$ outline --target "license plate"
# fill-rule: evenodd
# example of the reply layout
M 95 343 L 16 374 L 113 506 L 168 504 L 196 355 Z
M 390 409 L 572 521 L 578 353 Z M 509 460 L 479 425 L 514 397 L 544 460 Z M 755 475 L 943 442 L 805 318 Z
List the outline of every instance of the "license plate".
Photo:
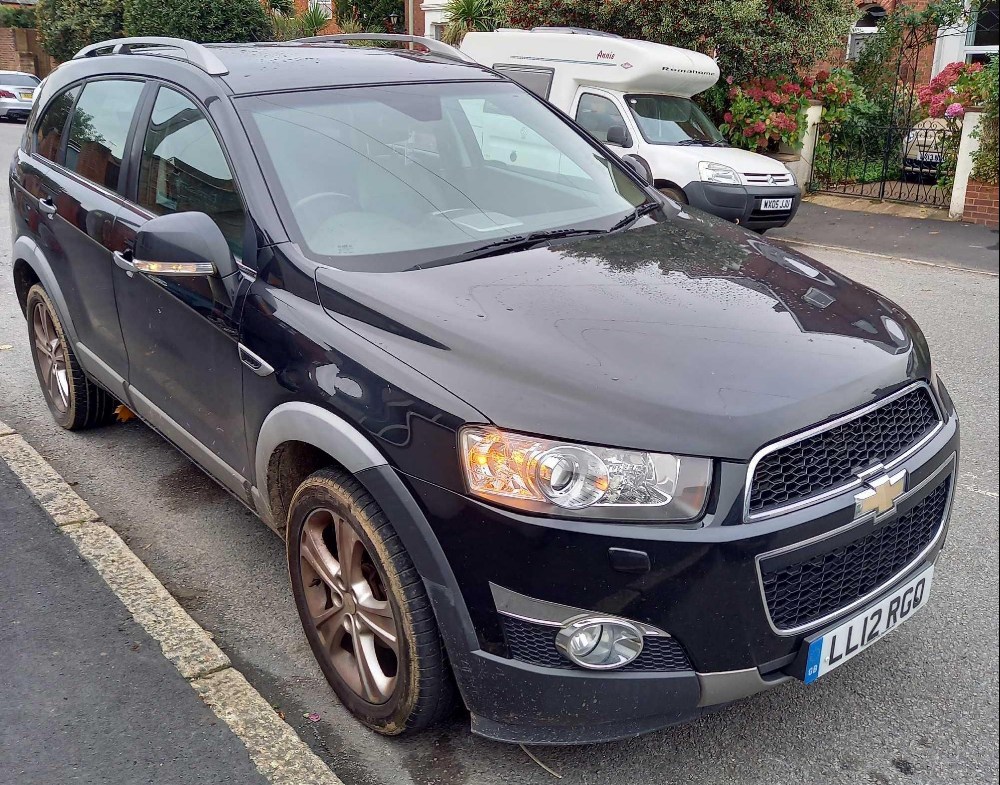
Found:
M 918 156 L 921 161 L 933 163 L 938 163 L 942 162 L 942 153 L 938 152 L 920 152 Z
M 761 210 L 764 211 L 790 210 L 792 206 L 792 198 L 766 198 L 761 200 Z
M 19 97 L 23 100 L 31 100 L 33 95 L 33 93 L 29 92 L 21 92 Z
M 887 596 L 876 605 L 867 609 L 809 644 L 803 681 L 808 684 L 846 662 L 877 641 L 886 634 L 913 616 L 916 611 L 926 605 L 931 585 L 934 567 L 930 566 L 919 575 Z

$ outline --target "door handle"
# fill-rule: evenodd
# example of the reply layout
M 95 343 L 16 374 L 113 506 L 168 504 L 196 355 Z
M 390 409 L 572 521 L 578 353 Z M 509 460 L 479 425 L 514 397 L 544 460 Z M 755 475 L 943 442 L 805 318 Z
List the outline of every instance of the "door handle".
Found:
M 38 207 L 39 211 L 48 218 L 52 218 L 57 211 L 57 207 L 50 196 L 39 200 Z
M 134 273 L 136 268 L 131 259 L 131 251 L 122 252 L 120 251 L 113 251 L 113 258 L 116 266 L 126 271 L 127 275 L 131 278 Z

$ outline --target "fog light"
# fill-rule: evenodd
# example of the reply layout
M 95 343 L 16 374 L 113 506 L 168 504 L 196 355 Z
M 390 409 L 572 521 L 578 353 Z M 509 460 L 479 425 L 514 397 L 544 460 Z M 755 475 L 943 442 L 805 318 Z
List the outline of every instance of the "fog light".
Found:
M 643 635 L 636 626 L 623 620 L 610 617 L 580 616 L 565 622 L 556 636 L 556 647 L 567 659 L 583 668 L 607 670 L 618 668 L 630 663 L 641 653 L 643 646 Z

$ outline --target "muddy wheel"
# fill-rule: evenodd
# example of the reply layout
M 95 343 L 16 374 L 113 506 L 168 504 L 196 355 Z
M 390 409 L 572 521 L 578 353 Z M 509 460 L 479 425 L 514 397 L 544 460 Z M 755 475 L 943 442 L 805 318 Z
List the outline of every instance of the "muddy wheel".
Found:
M 390 522 L 361 484 L 346 472 L 325 469 L 312 474 L 297 490 L 290 505 L 288 533 L 288 563 L 295 602 L 312 651 L 341 702 L 364 724 L 385 735 L 395 735 L 422 730 L 447 715 L 454 707 L 454 684 L 440 635 L 424 586 Z
M 42 286 L 37 284 L 29 290 L 26 301 L 26 311 L 29 337 L 36 374 L 50 411 L 58 424 L 67 430 L 78 430 L 111 422 L 118 402 L 109 394 L 86 377 L 75 356 L 50 298 Z

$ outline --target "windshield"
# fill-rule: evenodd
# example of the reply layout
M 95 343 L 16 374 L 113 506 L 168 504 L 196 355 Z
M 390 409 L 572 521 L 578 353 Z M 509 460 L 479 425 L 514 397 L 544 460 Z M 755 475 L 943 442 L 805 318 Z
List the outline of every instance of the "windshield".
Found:
M 724 137 L 698 106 L 689 99 L 685 98 L 657 95 L 626 95 L 626 101 L 644 138 L 651 144 L 672 144 L 697 143 L 709 145 L 724 142 Z
M 460 255 L 504 240 L 557 229 L 608 229 L 648 199 L 646 193 L 618 165 L 594 148 L 540 100 L 513 84 L 473 82 L 374 86 L 249 96 L 237 100 L 274 189 L 286 226 L 305 252 L 334 266 L 354 270 L 400 270 Z
M 38 86 L 39 82 L 38 78 L 29 74 L 5 72 L 7 73 L 0 73 L 0 84 L 19 87 L 29 87 L 33 88 Z

